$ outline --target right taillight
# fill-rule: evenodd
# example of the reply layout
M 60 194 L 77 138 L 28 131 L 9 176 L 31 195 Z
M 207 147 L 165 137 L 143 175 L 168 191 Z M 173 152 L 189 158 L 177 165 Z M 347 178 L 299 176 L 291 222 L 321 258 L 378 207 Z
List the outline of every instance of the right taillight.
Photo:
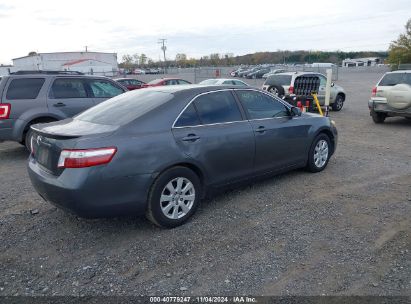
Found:
M 0 104 L 0 119 L 8 119 L 10 115 L 11 109 L 11 105 L 9 104 Z
M 289 94 L 293 94 L 294 92 L 294 87 L 292 86 L 290 86 L 288 92 L 289 90 Z
M 377 87 L 373 87 L 372 91 L 372 95 L 370 96 L 375 97 L 377 92 Z

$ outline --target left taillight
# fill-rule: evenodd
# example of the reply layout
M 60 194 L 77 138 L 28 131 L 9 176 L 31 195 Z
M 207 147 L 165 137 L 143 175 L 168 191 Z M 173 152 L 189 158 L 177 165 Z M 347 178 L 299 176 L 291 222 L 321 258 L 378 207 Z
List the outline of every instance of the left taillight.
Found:
M 106 164 L 110 162 L 114 156 L 117 151 L 117 147 L 106 147 L 108 148 L 86 149 L 65 149 L 61 151 L 58 163 L 58 168 L 80 168 L 89 167 Z
M 9 104 L 0 104 L 0 119 L 8 119 L 10 115 L 11 109 L 11 105 Z

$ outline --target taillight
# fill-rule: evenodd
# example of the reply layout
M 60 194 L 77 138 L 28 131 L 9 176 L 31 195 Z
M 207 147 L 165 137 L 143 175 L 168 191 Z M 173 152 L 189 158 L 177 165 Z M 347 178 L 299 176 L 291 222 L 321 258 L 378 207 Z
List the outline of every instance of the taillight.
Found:
M 8 119 L 10 115 L 11 109 L 11 105 L 9 104 L 0 104 L 0 119 Z
M 293 94 L 294 92 L 294 87 L 292 86 L 290 86 L 288 92 L 289 90 L 289 94 Z
M 59 158 L 58 165 L 59 168 L 81 168 L 95 166 L 109 163 L 112 159 L 117 151 L 117 147 L 107 147 L 109 148 L 87 149 L 66 149 L 62 150 Z
M 373 87 L 372 91 L 372 95 L 370 96 L 375 97 L 377 92 L 377 87 Z

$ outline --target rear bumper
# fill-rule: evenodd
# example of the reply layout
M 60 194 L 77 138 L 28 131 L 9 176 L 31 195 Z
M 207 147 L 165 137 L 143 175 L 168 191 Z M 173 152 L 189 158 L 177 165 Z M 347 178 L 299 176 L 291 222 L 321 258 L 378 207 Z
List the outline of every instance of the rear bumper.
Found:
M 29 176 L 34 187 L 41 197 L 47 201 L 60 208 L 85 218 L 110 217 L 130 214 L 137 215 L 144 214 L 146 210 L 148 191 L 153 179 L 151 174 L 147 174 L 112 178 L 106 178 L 104 173 L 105 167 L 101 166 L 77 169 L 67 169 L 59 176 L 52 175 L 41 168 L 31 156 L 28 165 L 28 170 Z
M 389 116 L 394 116 L 411 117 L 411 108 L 404 110 L 395 109 L 389 106 L 385 98 L 380 98 L 382 99 L 370 99 L 368 102 L 368 106 L 370 110 L 370 114 L 371 116 L 371 111 L 385 113 Z

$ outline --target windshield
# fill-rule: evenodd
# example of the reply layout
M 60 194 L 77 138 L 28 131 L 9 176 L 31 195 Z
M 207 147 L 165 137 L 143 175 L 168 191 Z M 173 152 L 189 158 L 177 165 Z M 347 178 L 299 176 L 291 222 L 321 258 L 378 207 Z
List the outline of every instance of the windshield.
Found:
M 75 117 L 74 119 L 99 124 L 120 126 L 128 123 L 137 118 L 142 116 L 147 113 L 168 101 L 172 99 L 173 95 L 169 93 L 154 91 L 148 90 L 137 90 L 128 92 L 107 100 L 89 109 Z
M 150 84 L 156 84 L 162 81 L 162 79 L 155 79 L 149 82 L 147 83 Z

